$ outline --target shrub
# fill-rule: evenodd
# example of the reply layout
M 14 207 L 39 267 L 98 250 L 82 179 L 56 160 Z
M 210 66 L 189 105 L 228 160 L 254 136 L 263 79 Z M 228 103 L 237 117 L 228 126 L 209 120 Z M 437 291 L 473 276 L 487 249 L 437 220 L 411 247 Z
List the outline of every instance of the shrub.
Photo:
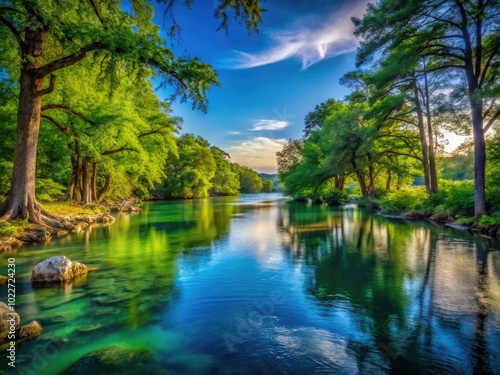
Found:
M 482 217 L 481 218 L 479 222 L 479 227 L 482 228 L 487 225 L 492 226 L 500 226 L 500 211 L 495 211 L 497 212 L 493 212 L 490 216 L 486 216 L 486 215 Z
M 400 213 L 417 210 L 421 210 L 425 201 L 429 197 L 424 187 L 409 187 L 390 192 L 381 201 L 382 211 L 387 214 L 391 214 Z
M 332 188 L 323 193 L 321 200 L 328 204 L 329 205 L 339 205 L 346 202 L 348 199 L 348 195 L 344 192 L 336 188 Z
M 459 182 L 454 182 L 448 187 L 443 185 L 443 189 L 449 189 L 447 196 L 443 203 L 443 204 L 448 210 L 452 216 L 460 215 L 463 216 L 474 216 L 474 185 L 472 181 L 461 181 Z
M 5 237 L 10 237 L 18 235 L 21 232 L 25 229 L 31 225 L 25 220 L 16 220 L 10 221 L 0 220 L 0 238 Z

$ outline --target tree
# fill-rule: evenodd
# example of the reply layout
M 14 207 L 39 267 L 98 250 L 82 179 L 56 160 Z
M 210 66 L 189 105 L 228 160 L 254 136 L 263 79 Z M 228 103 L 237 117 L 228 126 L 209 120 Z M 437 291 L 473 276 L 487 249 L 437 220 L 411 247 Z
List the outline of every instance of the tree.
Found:
M 327 101 L 315 106 L 315 109 L 307 114 L 305 117 L 304 135 L 307 139 L 313 131 L 321 129 L 325 122 L 327 118 L 331 115 L 336 111 L 339 110 L 342 105 L 342 103 L 334 99 L 328 99 Z
M 262 192 L 263 187 L 263 183 L 257 172 L 248 167 L 239 165 L 233 162 L 232 166 L 234 171 L 238 174 L 240 183 L 240 192 L 247 194 L 257 194 Z
M 212 187 L 212 181 L 215 175 L 217 166 L 212 151 L 208 142 L 201 137 L 196 137 L 191 134 L 185 134 L 177 140 L 178 153 L 169 155 L 166 171 L 167 178 L 164 184 L 168 196 L 172 198 L 203 198 L 209 196 L 209 191 Z
M 263 187 L 262 192 L 269 193 L 271 193 L 273 188 L 273 181 L 271 180 L 266 180 L 264 181 L 263 182 Z
M 423 70 L 427 72 L 438 71 L 460 71 L 465 82 L 465 93 L 469 102 L 472 133 L 474 139 L 475 215 L 479 217 L 486 214 L 485 195 L 485 175 L 486 159 L 485 134 L 493 125 L 500 116 L 500 107 L 496 100 L 500 81 L 498 70 L 500 47 L 500 34 L 496 26 L 500 23 L 500 5 L 497 1 L 469 0 L 464 1 L 452 0 L 423 0 L 408 2 L 404 1 L 382 0 L 369 6 L 364 19 L 354 19 L 356 29 L 355 34 L 363 38 L 356 60 L 359 65 L 366 63 L 375 56 L 383 56 L 404 43 L 409 43 L 415 46 L 414 53 L 431 61 Z
M 212 186 L 210 190 L 210 195 L 222 195 L 233 196 L 239 194 L 240 186 L 239 175 L 232 170 L 230 159 L 230 155 L 216 146 L 211 146 L 210 148 L 216 164 L 216 171 L 214 176 L 211 181 Z
M 173 87 L 174 94 L 184 100 L 191 100 L 194 107 L 204 110 L 207 104 L 206 93 L 211 86 L 218 84 L 217 77 L 210 67 L 196 59 L 176 58 L 160 37 L 157 28 L 151 23 L 153 9 L 146 0 L 133 0 L 134 15 L 122 10 L 120 1 L 58 1 L 54 0 L 21 2 L 0 0 L 0 23 L 4 30 L 8 30 L 18 46 L 19 94 L 16 143 L 11 188 L 4 203 L 0 207 L 0 218 L 5 219 L 23 218 L 35 223 L 59 226 L 58 218 L 42 209 L 35 197 L 35 175 L 37 147 L 43 97 L 53 91 L 56 83 L 56 72 L 83 61 L 90 53 L 99 54 L 106 51 L 117 64 L 126 62 L 136 65 L 140 74 L 145 66 L 151 68 L 164 79 L 164 83 Z M 245 23 L 249 31 L 256 28 L 261 19 L 259 2 L 255 0 L 248 2 L 234 0 L 220 2 L 215 15 L 222 20 L 222 27 L 227 27 L 228 12 L 233 12 L 240 21 Z M 191 6 L 192 0 L 185 3 Z

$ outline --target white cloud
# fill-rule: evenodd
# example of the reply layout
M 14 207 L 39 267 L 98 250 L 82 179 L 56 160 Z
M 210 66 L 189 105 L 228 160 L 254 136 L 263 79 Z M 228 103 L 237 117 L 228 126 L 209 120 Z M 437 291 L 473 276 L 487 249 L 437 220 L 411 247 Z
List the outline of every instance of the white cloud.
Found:
M 228 134 L 233 135 L 238 135 L 242 133 L 238 131 L 237 131 L 229 131 Z
M 250 130 L 254 131 L 273 130 L 277 130 L 285 128 L 289 125 L 289 123 L 285 121 L 275 120 L 271 120 L 261 119 L 263 120 L 258 120 L 254 125 L 254 127 Z
M 333 57 L 353 51 L 357 48 L 358 42 L 353 34 L 354 27 L 350 17 L 361 17 L 366 9 L 368 1 L 364 1 L 360 3 L 350 3 L 322 21 L 315 20 L 315 27 L 308 26 L 311 20 L 305 17 L 300 20 L 288 30 L 276 31 L 269 33 L 271 45 L 267 50 L 255 53 L 249 53 L 241 51 L 234 51 L 235 55 L 223 64 L 225 68 L 240 69 L 251 68 L 270 64 L 291 58 L 300 58 L 303 70 L 324 59 Z
M 288 141 L 285 139 L 273 139 L 265 137 L 256 137 L 241 142 L 230 147 L 227 150 L 231 156 L 231 159 L 242 165 L 248 166 L 261 172 L 271 173 L 275 173 L 277 168 L 276 163 L 276 152 L 281 151 L 284 145 Z

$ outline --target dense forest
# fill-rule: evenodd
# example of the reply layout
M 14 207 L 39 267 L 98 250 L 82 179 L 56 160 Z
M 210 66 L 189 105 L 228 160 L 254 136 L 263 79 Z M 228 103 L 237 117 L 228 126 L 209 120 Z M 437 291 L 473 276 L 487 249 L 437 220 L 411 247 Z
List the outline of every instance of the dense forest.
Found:
M 189 101 L 194 109 L 207 111 L 207 90 L 220 85 L 214 68 L 195 57 L 176 56 L 160 34 L 160 28 L 153 23 L 154 7 L 146 0 L 133 0 L 128 6 L 119 1 L 32 1 L 22 2 L 2 0 L 0 4 L 0 29 L 5 37 L 0 40 L 0 145 L 0 218 L 5 219 L 25 219 L 33 223 L 58 227 L 58 217 L 44 209 L 38 202 L 49 202 L 56 199 L 93 205 L 107 198 L 115 199 L 133 196 L 147 197 L 157 185 L 170 197 L 186 198 L 261 192 L 264 186 L 257 173 L 250 169 L 230 162 L 228 154 L 202 139 L 189 135 L 179 136 L 182 120 L 171 112 L 171 100 Z M 261 19 L 259 1 L 222 1 L 215 10 L 215 17 L 220 20 L 220 28 L 227 30 L 232 17 L 247 28 L 249 33 L 256 31 Z M 164 5 L 165 22 L 172 25 L 168 37 L 176 39 L 180 30 L 172 10 L 174 0 Z M 164 88 L 170 96 L 164 102 L 157 97 L 157 87 Z
M 318 105 L 305 117 L 304 138 L 289 141 L 277 155 L 280 180 L 284 183 L 285 193 L 296 198 L 338 204 L 346 201 L 349 195 L 362 196 L 360 202 L 378 205 L 387 213 L 417 212 L 428 215 L 481 217 L 489 213 L 485 220 L 500 221 L 500 134 L 497 126 L 500 115 L 500 30 L 500 7 L 498 2 L 468 1 L 419 1 L 403 2 L 383 0 L 369 5 L 363 18 L 353 20 L 360 43 L 356 57 L 357 69 L 346 74 L 340 82 L 352 92 L 343 100 L 330 99 Z M 467 141 L 451 155 L 445 153 L 446 137 L 452 133 L 469 137 Z

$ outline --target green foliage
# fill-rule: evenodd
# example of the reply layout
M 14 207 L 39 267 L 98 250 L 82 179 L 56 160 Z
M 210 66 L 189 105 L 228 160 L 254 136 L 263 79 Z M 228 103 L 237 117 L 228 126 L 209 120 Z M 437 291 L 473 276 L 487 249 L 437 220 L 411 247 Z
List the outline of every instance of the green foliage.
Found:
M 238 174 L 233 171 L 230 160 L 230 156 L 227 153 L 215 146 L 211 146 L 211 150 L 216 164 L 216 171 L 214 176 L 211 181 L 212 186 L 210 190 L 210 195 L 222 195 L 233 196 L 238 194 L 240 189 L 240 183 Z
M 36 191 L 37 199 L 42 202 L 52 202 L 57 199 L 62 197 L 66 191 L 66 187 L 65 187 L 54 181 L 49 178 L 38 178 L 36 181 Z
M 238 174 L 240 183 L 240 192 L 247 194 L 257 194 L 262 192 L 263 188 L 263 183 L 257 172 L 256 172 L 250 168 L 245 166 L 241 166 L 237 164 L 233 164 L 233 170 Z
M 263 181 L 263 187 L 262 191 L 265 192 L 269 193 L 272 192 L 273 188 L 273 181 L 271 180 L 267 180 Z
M 495 211 L 489 216 L 486 215 L 482 216 L 479 222 L 479 228 L 483 228 L 486 226 L 500 227 L 500 211 Z
M 11 237 L 16 236 L 20 234 L 25 230 L 30 227 L 30 224 L 25 220 L 14 220 L 10 221 L 0 220 L 0 238 Z
M 209 191 L 212 186 L 211 181 L 214 178 L 216 170 L 216 163 L 212 152 L 207 141 L 200 137 L 196 137 L 190 134 L 186 134 L 177 139 L 178 155 L 171 155 L 170 153 L 166 171 L 167 177 L 164 184 L 168 196 L 174 198 L 201 198 L 209 196 Z
M 428 196 L 425 188 L 419 187 L 409 187 L 389 192 L 380 202 L 384 213 L 389 214 L 405 213 L 406 212 L 419 210 L 423 207 Z
M 341 191 L 333 186 L 329 186 L 329 188 L 324 190 L 321 195 L 320 199 L 324 202 L 328 204 L 333 206 L 340 205 L 348 201 L 348 196 L 346 192 L 342 191 Z

